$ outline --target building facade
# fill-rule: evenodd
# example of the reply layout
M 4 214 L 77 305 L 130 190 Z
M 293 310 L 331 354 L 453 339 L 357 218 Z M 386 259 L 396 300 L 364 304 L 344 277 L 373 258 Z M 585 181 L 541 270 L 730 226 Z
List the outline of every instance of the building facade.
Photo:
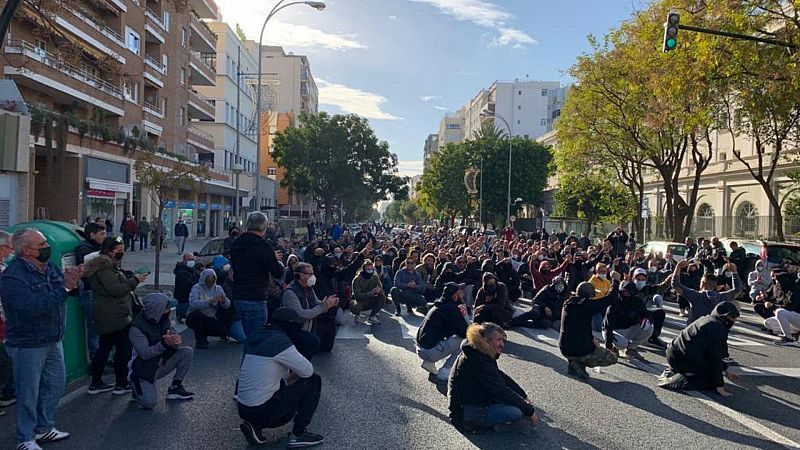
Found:
M 439 148 L 443 148 L 452 143 L 459 143 L 465 141 L 465 112 L 464 108 L 461 108 L 453 113 L 448 113 L 441 119 L 439 127 L 438 142 Z
M 429 158 L 435 153 L 439 150 L 439 134 L 431 134 L 426 138 L 425 142 L 423 154 L 423 165 L 424 169 L 427 168 Z

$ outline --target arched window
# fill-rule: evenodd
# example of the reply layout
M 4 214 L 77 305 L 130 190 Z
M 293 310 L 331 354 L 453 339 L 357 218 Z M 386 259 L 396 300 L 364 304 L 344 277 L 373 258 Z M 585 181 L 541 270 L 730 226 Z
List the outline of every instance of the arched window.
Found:
M 703 203 L 697 209 L 697 229 L 699 235 L 715 235 L 714 218 L 714 213 L 712 208 L 709 204 Z
M 740 203 L 736 210 L 734 229 L 737 235 L 747 237 L 754 237 L 757 233 L 757 228 L 758 211 L 753 203 L 746 201 L 741 203 Z

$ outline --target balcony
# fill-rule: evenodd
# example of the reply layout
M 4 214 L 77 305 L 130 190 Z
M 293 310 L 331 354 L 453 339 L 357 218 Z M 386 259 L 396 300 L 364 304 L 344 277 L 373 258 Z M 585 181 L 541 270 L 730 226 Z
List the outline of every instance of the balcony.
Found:
M 187 129 L 187 143 L 188 143 L 195 147 L 200 151 L 213 152 L 214 148 L 214 141 L 212 135 L 190 125 Z
M 125 42 L 121 35 L 115 30 L 104 24 L 102 20 L 96 17 L 89 11 L 81 7 L 79 7 L 71 11 L 74 15 L 95 30 L 121 47 L 125 49 Z
M 148 114 L 158 119 L 165 119 L 162 110 L 158 107 L 145 101 L 143 103 L 143 109 L 145 113 L 146 118 Z
M 202 53 L 195 51 L 190 51 L 190 59 L 189 63 L 190 69 L 190 81 L 192 85 L 196 85 L 211 86 L 215 85 L 216 77 L 216 72 L 215 68 L 216 64 L 216 53 Z
M 150 55 L 145 54 L 144 59 L 147 65 L 163 75 L 167 74 L 166 73 L 166 67 L 161 63 Z
M 215 104 L 192 88 L 189 88 L 188 114 L 190 119 L 197 119 L 203 121 L 215 121 Z
M 122 105 L 123 93 L 118 86 L 97 76 L 86 69 L 77 67 L 65 61 L 60 57 L 23 40 L 11 40 L 7 45 L 5 49 L 9 62 L 4 69 L 4 74 L 15 79 L 18 83 L 46 93 L 65 103 L 70 103 L 75 100 L 95 105 L 115 115 L 123 115 Z
M 201 18 L 215 19 L 215 20 L 219 19 L 219 9 L 217 5 L 214 0 L 189 0 L 189 7 L 195 10 Z
M 191 29 L 190 44 L 193 50 L 206 53 L 216 53 L 216 48 L 217 38 L 216 36 L 205 22 L 201 21 L 196 11 L 192 10 L 190 16 L 191 16 L 190 25 Z
M 145 16 L 147 17 L 148 21 L 152 21 L 155 25 L 163 31 L 166 32 L 168 31 L 163 21 L 162 14 L 147 7 L 145 10 Z

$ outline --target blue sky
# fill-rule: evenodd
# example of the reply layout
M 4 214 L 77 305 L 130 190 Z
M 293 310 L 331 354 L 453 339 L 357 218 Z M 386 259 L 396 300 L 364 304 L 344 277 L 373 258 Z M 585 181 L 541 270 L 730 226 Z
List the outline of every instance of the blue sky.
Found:
M 641 7 L 640 0 L 329 0 L 322 13 L 303 5 L 290 7 L 280 12 L 268 25 L 264 41 L 283 46 L 288 51 L 308 55 L 320 92 L 320 109 L 324 111 L 354 113 L 367 117 L 379 138 L 388 142 L 401 161 L 400 170 L 405 176 L 421 173 L 422 149 L 427 135 L 438 131 L 439 120 L 448 111 L 454 111 L 495 80 L 531 79 L 570 82 L 565 72 L 580 54 L 588 50 L 587 34 L 602 35 Z M 225 22 L 241 24 L 249 39 L 257 39 L 261 24 L 276 0 L 217 0 Z

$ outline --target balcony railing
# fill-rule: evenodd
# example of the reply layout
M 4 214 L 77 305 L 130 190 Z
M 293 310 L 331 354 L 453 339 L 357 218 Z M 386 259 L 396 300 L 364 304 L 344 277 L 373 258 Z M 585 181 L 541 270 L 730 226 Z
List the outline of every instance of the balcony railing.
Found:
M 213 109 L 214 107 L 215 109 L 215 103 L 211 100 L 201 94 L 194 89 L 191 88 L 189 89 L 190 93 L 190 97 L 194 98 L 194 99 L 202 104 L 206 105 Z
M 160 14 L 158 12 L 154 11 L 148 7 L 149 8 L 145 8 L 145 15 L 156 23 L 162 30 L 166 31 L 166 28 L 164 24 Z
M 82 20 L 91 27 L 95 29 L 120 45 L 124 47 L 125 45 L 122 36 L 116 31 L 100 22 L 102 21 L 95 17 L 88 11 L 80 7 L 72 11 L 74 15 Z
M 145 101 L 143 103 L 143 109 L 147 112 L 156 116 L 163 118 L 163 114 L 161 109 L 160 108 Z
M 188 133 L 188 138 L 195 138 L 199 143 L 209 145 L 213 148 L 214 139 L 212 135 L 197 128 L 193 126 L 187 127 Z
M 72 78 L 103 91 L 122 100 L 123 96 L 122 90 L 118 87 L 107 81 L 102 79 L 82 68 L 79 68 L 63 60 L 63 58 L 57 56 L 24 40 L 12 40 L 6 48 L 6 50 L 12 52 L 14 50 L 42 63 L 63 73 Z
M 145 54 L 144 58 L 146 63 L 162 74 L 166 74 L 166 66 L 165 66 L 161 63 L 149 55 Z
M 216 53 L 203 53 L 195 51 L 190 52 L 194 59 L 202 64 L 207 69 L 213 73 L 215 73 L 216 61 Z
M 199 27 L 200 27 L 208 33 L 207 38 L 210 39 L 212 45 L 216 46 L 217 39 L 216 35 L 206 22 L 202 20 L 196 10 L 191 9 L 192 19 L 192 23 L 197 23 Z

